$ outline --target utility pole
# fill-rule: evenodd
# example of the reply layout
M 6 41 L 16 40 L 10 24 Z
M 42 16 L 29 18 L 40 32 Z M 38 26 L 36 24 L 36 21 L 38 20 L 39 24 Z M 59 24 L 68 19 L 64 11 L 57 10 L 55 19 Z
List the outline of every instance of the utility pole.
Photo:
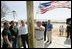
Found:
M 33 1 L 26 1 L 27 9 L 27 16 L 28 28 L 28 40 L 29 48 L 34 48 L 34 19 L 33 6 Z
M 13 10 L 13 12 L 12 10 L 14 19 L 15 21 L 15 17 L 16 11 Z

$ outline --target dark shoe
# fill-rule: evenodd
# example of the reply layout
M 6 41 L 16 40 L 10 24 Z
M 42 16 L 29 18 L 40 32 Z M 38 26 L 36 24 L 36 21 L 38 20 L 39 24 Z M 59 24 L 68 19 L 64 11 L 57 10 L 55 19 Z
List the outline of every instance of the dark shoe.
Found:
M 51 44 L 53 42 L 48 43 Z
M 50 41 L 45 42 L 48 43 Z

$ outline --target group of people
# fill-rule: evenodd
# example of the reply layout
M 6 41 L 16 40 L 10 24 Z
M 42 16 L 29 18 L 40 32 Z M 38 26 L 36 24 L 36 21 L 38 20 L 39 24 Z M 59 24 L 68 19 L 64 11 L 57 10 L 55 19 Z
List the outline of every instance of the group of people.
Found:
M 50 20 L 44 22 L 42 22 L 42 24 L 45 28 L 44 35 L 44 41 L 46 41 L 46 34 L 47 36 L 47 40 L 48 38 L 47 42 L 48 42 L 52 43 L 52 33 L 53 25 L 52 25 Z
M 47 44 L 48 43 L 51 44 L 52 42 L 52 31 L 53 27 L 50 20 L 43 22 L 39 21 L 37 22 L 37 26 L 35 26 L 35 37 L 36 35 L 35 43 L 36 41 L 35 47 L 38 48 L 44 48 L 44 42 L 45 40 Z M 46 34 L 47 35 L 47 42 L 46 40 Z
M 18 22 L 14 23 L 16 22 L 12 21 L 10 23 L 8 22 L 4 22 L 4 27 L 2 32 L 3 42 L 2 48 L 19 48 L 23 47 L 26 48 L 26 44 L 27 44 L 29 48 L 28 41 L 28 26 L 26 21 L 26 23 L 22 20 L 21 19 L 21 24 L 19 27 Z M 53 27 L 51 23 L 50 24 L 50 20 L 49 20 L 44 23 L 44 24 L 40 21 L 35 22 L 34 20 L 35 24 L 35 28 L 34 26 L 35 30 L 35 47 L 38 48 L 43 48 L 44 46 L 44 44 L 43 44 L 46 39 L 46 33 L 47 35 L 48 40 L 46 41 L 52 43 L 52 29 Z M 40 42 L 40 40 L 41 40 L 41 41 Z M 40 44 L 39 45 L 39 43 L 40 43 Z
M 22 46 L 25 48 L 26 48 L 26 46 L 25 42 L 27 42 L 28 45 L 28 33 L 27 24 L 25 24 L 25 23 L 22 19 L 21 22 L 21 26 L 19 28 L 18 23 L 16 23 L 13 21 L 9 22 L 11 23 L 5 22 L 4 23 L 4 28 L 2 32 L 3 42 L 2 48 L 18 48 Z M 23 44 L 20 43 L 21 41 L 22 43 Z
M 62 36 L 63 36 L 64 32 L 64 29 L 65 31 L 66 32 L 66 36 L 67 40 L 69 37 L 71 40 L 71 26 L 67 26 L 66 29 L 66 31 L 64 27 L 63 25 L 60 25 L 59 30 L 59 35 Z
M 59 35 L 62 36 L 64 32 L 64 26 L 62 24 L 59 28 L 59 33 L 60 31 Z

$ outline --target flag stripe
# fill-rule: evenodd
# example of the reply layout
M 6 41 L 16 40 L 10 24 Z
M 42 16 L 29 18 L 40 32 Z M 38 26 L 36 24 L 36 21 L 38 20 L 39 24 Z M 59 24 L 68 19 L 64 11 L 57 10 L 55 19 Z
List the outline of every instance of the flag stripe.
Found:
M 44 6 L 45 3 L 41 5 L 44 5 L 42 7 L 38 9 L 36 13 L 39 14 L 43 14 L 47 12 L 48 11 L 52 10 L 56 8 L 67 8 L 71 9 L 71 5 L 70 5 L 69 1 L 51 1 L 51 5 L 49 2 L 47 7 L 47 5 Z M 46 2 L 46 4 L 47 4 L 47 3 Z M 50 5 L 49 6 L 49 4 L 50 4 Z

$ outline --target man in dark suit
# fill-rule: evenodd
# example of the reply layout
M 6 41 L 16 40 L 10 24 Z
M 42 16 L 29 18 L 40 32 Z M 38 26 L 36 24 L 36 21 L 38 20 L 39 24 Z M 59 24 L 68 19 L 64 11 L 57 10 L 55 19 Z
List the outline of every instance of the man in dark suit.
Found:
M 44 21 L 46 22 L 42 22 L 44 23 L 41 25 L 45 27 L 44 36 L 44 41 L 46 41 L 46 29 L 47 21 Z

